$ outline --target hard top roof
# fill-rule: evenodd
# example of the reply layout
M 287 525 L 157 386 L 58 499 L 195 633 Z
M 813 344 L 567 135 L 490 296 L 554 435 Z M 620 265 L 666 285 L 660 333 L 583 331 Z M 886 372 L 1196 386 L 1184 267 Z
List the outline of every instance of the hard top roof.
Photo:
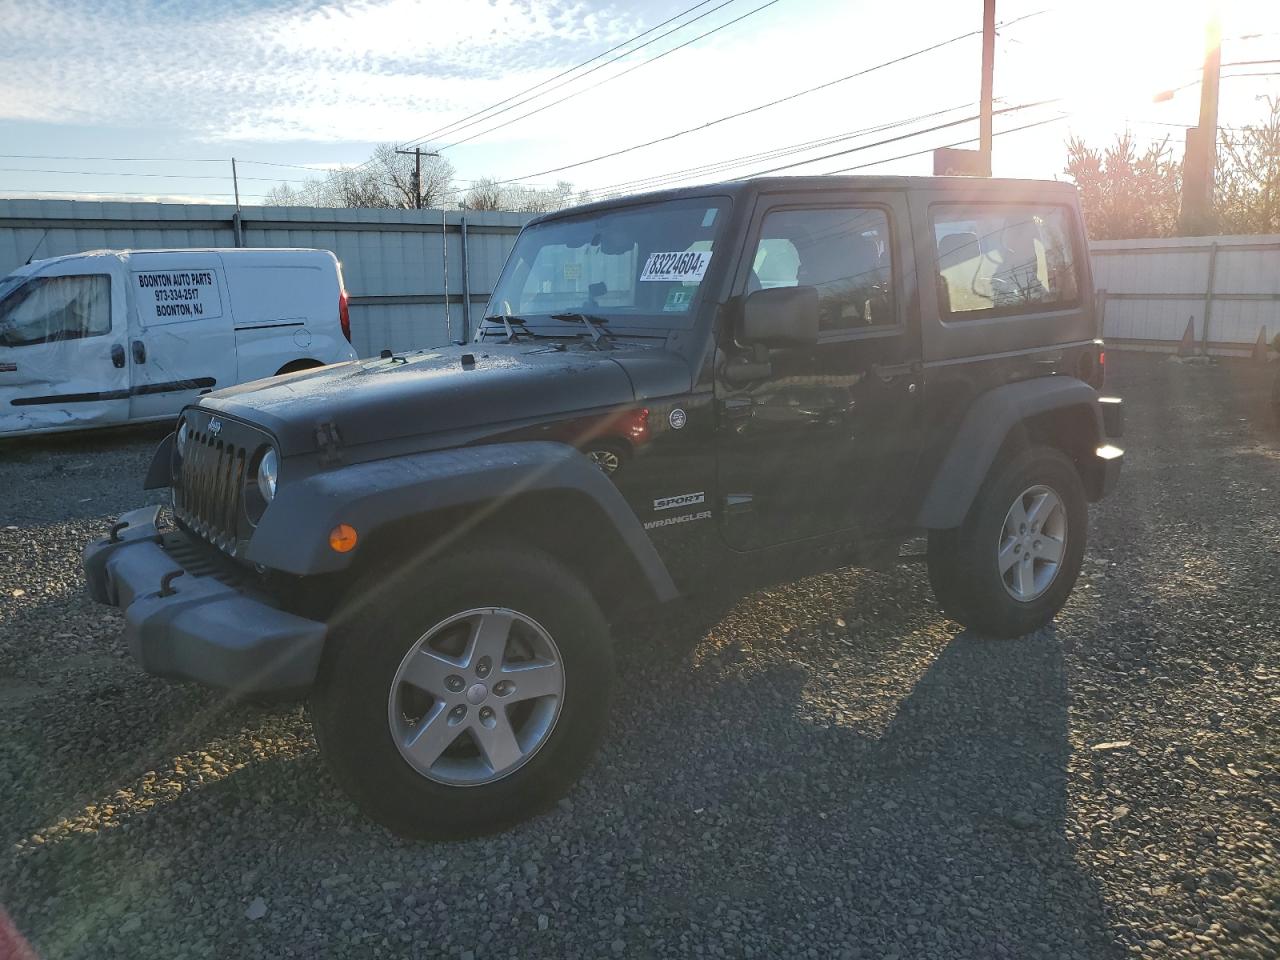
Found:
M 715 196 L 737 197 L 778 191 L 800 192 L 856 190 L 873 191 L 902 191 L 923 190 L 952 192 L 967 197 L 983 194 L 999 195 L 1041 193 L 1060 199 L 1075 197 L 1078 188 L 1072 183 L 1061 181 L 1009 178 L 989 178 L 950 176 L 833 175 L 829 176 L 776 176 L 698 185 L 621 196 L 589 203 L 545 214 L 533 219 L 531 223 L 637 203 L 647 203 Z

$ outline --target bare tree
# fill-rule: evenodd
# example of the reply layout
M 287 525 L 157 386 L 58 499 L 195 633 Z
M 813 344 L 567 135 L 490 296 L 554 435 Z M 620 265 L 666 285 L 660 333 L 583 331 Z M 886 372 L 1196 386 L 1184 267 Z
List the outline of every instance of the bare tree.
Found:
M 576 202 L 574 187 L 569 181 L 561 181 L 551 188 L 541 188 L 517 184 L 503 185 L 492 178 L 485 178 L 474 182 L 460 203 L 463 208 L 477 210 L 503 210 L 539 213 L 562 209 Z
M 464 195 L 459 204 L 463 209 L 478 210 L 498 210 L 503 209 L 504 192 L 501 185 L 493 178 L 483 178 L 473 182 L 471 186 Z
M 383 144 L 378 146 L 370 160 L 356 166 L 336 169 L 324 176 L 309 180 L 297 187 L 281 184 L 267 193 L 266 202 L 270 205 L 300 205 L 333 207 L 412 208 L 416 206 L 413 187 L 414 157 L 396 153 L 394 144 Z M 425 207 L 448 201 L 454 172 L 452 164 L 442 157 L 424 157 L 422 166 L 421 205 Z

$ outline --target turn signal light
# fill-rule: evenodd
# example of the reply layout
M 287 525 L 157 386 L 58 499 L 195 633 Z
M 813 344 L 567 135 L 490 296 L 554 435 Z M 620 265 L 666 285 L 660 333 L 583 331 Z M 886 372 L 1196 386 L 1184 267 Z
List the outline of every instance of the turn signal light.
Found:
M 358 534 L 354 527 L 344 523 L 336 526 L 329 533 L 329 546 L 338 553 L 347 553 L 354 549 L 358 541 Z

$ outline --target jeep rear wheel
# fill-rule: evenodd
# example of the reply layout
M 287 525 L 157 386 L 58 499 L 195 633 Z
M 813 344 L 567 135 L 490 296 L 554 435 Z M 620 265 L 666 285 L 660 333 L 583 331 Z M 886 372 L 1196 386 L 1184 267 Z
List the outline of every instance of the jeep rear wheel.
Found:
M 965 626 L 996 637 L 1022 636 L 1048 623 L 1062 607 L 1073 588 L 1081 566 L 1086 540 L 1087 504 L 1079 474 L 1070 458 L 1053 447 L 1032 447 L 994 465 L 962 525 L 958 529 L 930 531 L 928 561 L 931 584 L 945 613 Z
M 313 720 L 320 748 L 338 781 L 368 815 L 396 832 L 414 838 L 459 837 L 494 831 L 532 815 L 564 795 L 589 761 L 606 724 L 612 677 L 612 657 L 606 621 L 584 585 L 554 560 L 536 550 L 495 545 L 396 571 L 389 587 L 385 577 L 369 580 L 334 622 L 321 680 L 312 699 Z

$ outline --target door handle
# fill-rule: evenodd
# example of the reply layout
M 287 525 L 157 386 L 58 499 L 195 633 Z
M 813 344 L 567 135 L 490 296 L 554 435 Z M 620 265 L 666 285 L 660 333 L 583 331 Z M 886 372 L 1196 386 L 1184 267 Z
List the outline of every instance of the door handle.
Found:
M 111 349 L 110 354 L 114 368 L 123 368 L 125 365 L 125 352 L 123 346 L 119 344 L 114 344 Z
M 874 364 L 871 371 L 882 380 L 887 382 L 902 376 L 915 375 L 923 371 L 923 364 L 919 359 L 904 363 L 892 364 Z
M 146 361 L 146 348 L 144 342 L 135 339 L 131 344 L 132 350 L 133 361 L 138 364 L 144 364 Z

